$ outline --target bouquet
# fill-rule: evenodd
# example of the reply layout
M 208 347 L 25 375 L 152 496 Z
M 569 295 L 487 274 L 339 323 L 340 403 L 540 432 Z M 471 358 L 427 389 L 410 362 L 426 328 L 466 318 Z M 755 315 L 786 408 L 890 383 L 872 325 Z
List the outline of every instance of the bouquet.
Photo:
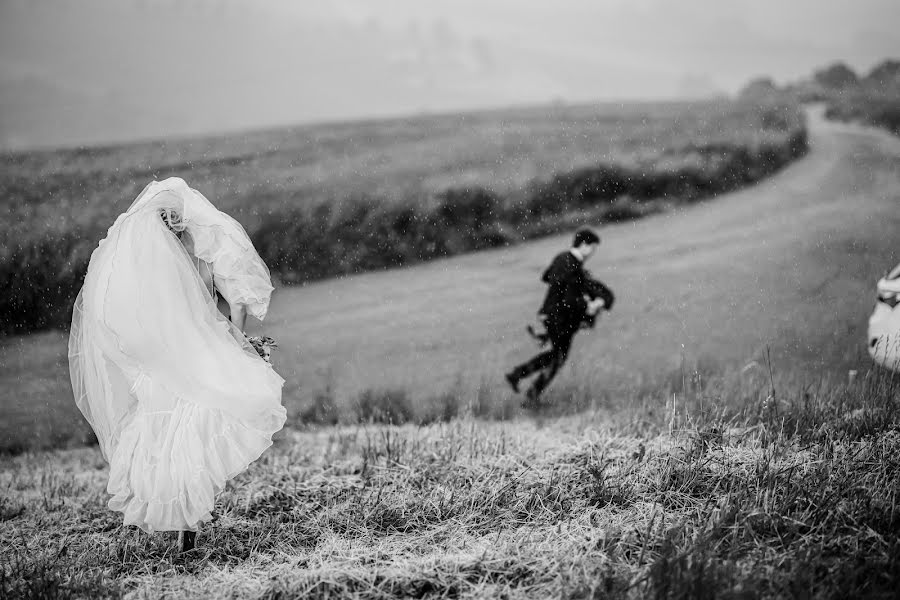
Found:
M 274 339 L 268 336 L 245 336 L 247 340 L 253 348 L 263 360 L 270 363 L 271 353 L 272 348 L 278 347 Z

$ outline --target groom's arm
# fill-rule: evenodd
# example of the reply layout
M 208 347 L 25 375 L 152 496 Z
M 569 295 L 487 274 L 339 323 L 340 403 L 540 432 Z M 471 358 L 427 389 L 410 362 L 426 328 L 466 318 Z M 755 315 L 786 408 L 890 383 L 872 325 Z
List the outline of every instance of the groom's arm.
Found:
M 603 308 L 610 310 L 615 300 L 614 294 L 606 285 L 586 274 L 584 293 L 593 300 L 598 299 L 603 299 Z

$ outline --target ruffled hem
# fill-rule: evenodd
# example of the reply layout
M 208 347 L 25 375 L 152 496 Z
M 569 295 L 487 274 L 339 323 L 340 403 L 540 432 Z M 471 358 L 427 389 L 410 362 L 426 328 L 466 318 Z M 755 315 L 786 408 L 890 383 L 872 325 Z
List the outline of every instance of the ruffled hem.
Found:
M 210 521 L 216 497 L 229 480 L 241 473 L 272 444 L 272 436 L 282 428 L 286 417 L 284 408 L 279 405 L 261 413 L 251 426 L 220 410 L 205 408 L 179 399 L 172 411 L 138 412 L 133 420 L 123 431 L 110 461 L 110 476 L 107 490 L 113 496 L 108 503 L 111 509 L 123 513 L 125 525 L 134 525 L 149 533 L 156 531 L 196 531 L 201 523 Z

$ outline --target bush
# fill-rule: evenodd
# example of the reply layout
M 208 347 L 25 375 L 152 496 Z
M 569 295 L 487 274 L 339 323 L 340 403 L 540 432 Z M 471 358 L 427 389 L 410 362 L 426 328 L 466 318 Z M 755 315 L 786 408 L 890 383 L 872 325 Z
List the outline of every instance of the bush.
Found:
M 0 334 L 19 333 L 56 326 L 67 326 L 71 321 L 74 300 L 83 282 L 93 245 L 89 240 L 93 237 L 78 229 L 60 232 L 48 232 L 41 236 L 28 237 L 11 247 L 4 250 L 0 264 L 0 314 L 5 315 L 0 322 Z
M 860 94 L 841 96 L 831 101 L 826 109 L 825 117 L 829 119 L 847 122 L 859 122 L 870 125 L 883 128 L 896 135 L 900 135 L 900 97 L 883 94 Z
M 302 424 L 336 425 L 340 420 L 340 412 L 336 404 L 332 389 L 325 389 L 316 393 L 311 404 L 300 411 L 299 417 Z
M 363 423 L 379 423 L 399 425 L 412 421 L 413 411 L 407 392 L 401 389 L 383 389 L 379 390 L 367 389 L 360 394 L 355 404 L 356 421 Z

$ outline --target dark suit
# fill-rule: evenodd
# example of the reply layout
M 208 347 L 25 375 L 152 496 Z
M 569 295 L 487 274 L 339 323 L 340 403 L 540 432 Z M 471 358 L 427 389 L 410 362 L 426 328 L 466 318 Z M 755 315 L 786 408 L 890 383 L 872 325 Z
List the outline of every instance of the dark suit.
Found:
M 542 281 L 549 285 L 544 301 L 538 313 L 544 315 L 549 328 L 553 323 L 555 329 L 560 330 L 577 329 L 587 308 L 587 303 L 585 299 L 586 288 L 589 280 L 580 260 L 569 251 L 556 256 L 551 264 L 542 275 Z
M 539 396 L 555 376 L 566 360 L 575 334 L 584 322 L 593 325 L 593 317 L 586 315 L 587 305 L 586 296 L 591 298 L 602 297 L 606 301 L 607 309 L 613 304 L 613 294 L 607 287 L 590 277 L 583 267 L 582 262 L 570 250 L 557 255 L 543 274 L 542 279 L 549 287 L 543 304 L 539 312 L 547 328 L 546 337 L 551 345 L 550 349 L 539 354 L 527 362 L 513 369 L 510 375 L 517 381 L 541 370 L 528 394 L 533 398 Z
M 615 297 L 611 289 L 599 281 L 593 279 L 590 273 L 585 270 L 585 274 L 587 278 L 585 294 L 593 300 L 600 298 L 604 300 L 603 310 L 610 311 L 614 305 Z M 586 327 L 593 328 L 595 324 L 597 313 L 593 315 L 584 315 L 582 318 L 582 327 Z

